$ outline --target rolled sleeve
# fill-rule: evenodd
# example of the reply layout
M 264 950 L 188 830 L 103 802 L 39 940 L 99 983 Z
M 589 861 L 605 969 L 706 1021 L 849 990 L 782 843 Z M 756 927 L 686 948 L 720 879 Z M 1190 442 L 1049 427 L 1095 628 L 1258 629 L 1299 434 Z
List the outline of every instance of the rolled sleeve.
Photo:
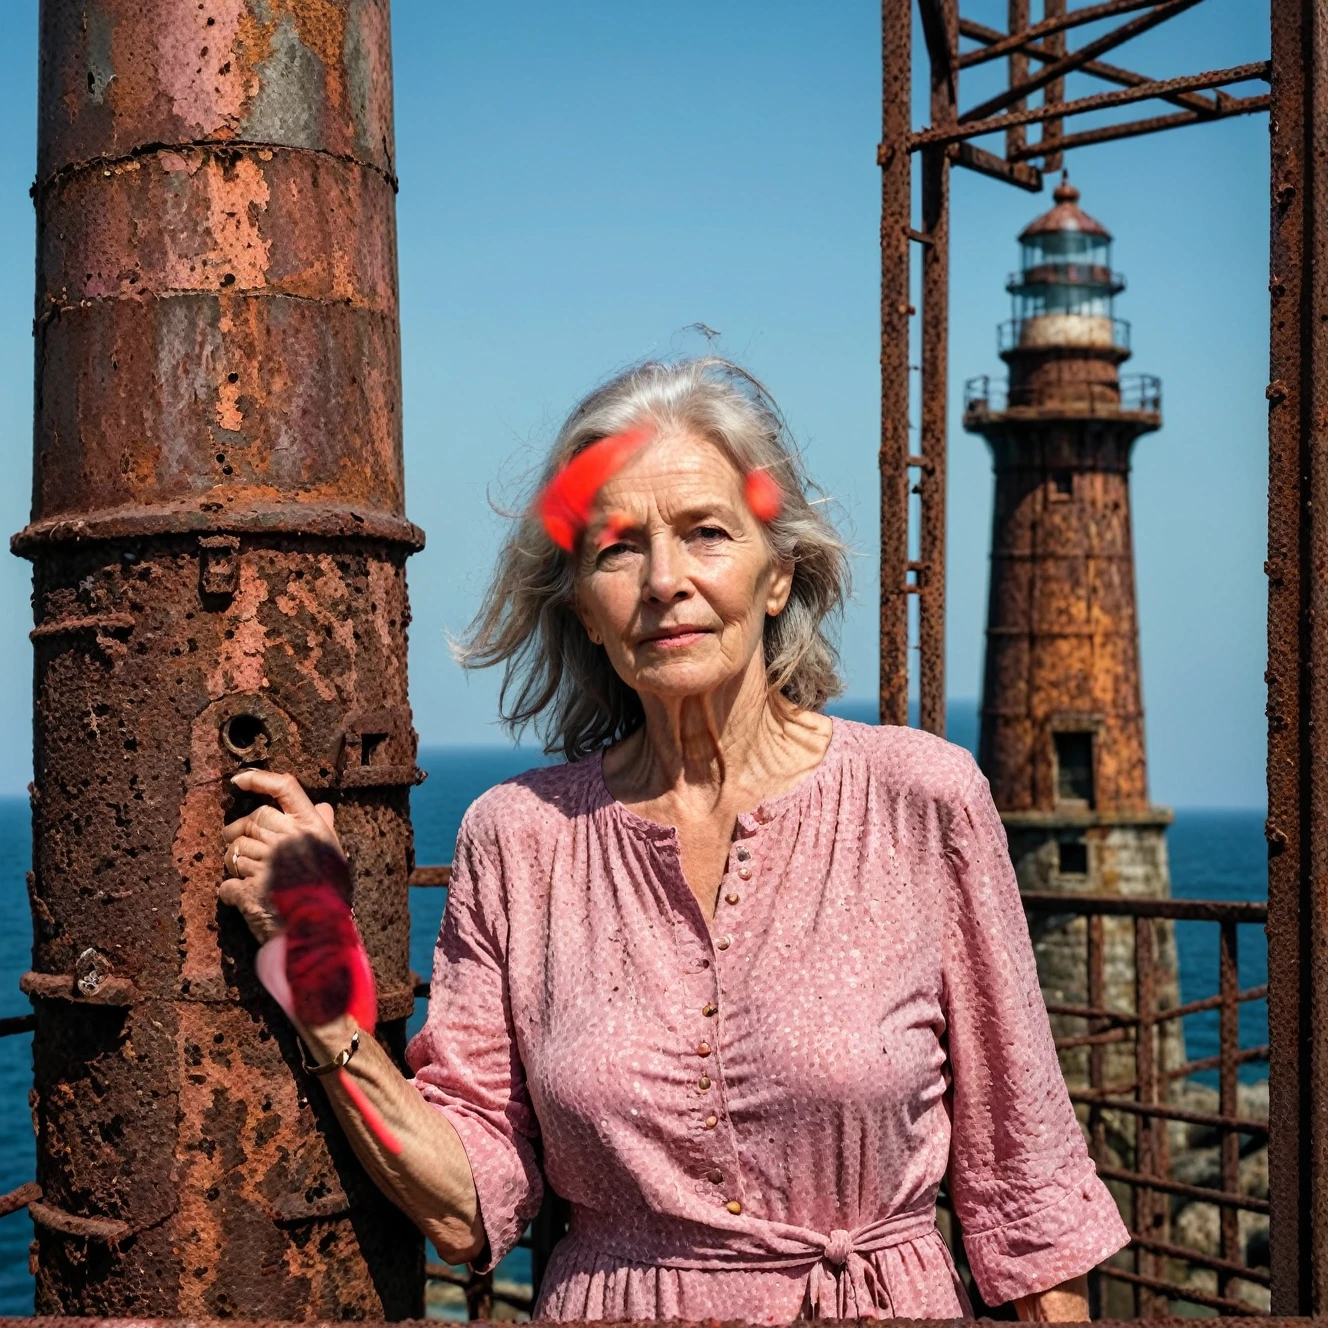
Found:
M 457 844 L 448 899 L 436 948 L 428 1013 L 424 1027 L 406 1049 L 414 1084 L 425 1100 L 442 1112 L 456 1130 L 470 1165 L 487 1246 L 473 1267 L 487 1272 L 511 1250 L 540 1206 L 543 1185 L 535 1147 L 538 1130 L 515 1037 L 506 973 L 507 928 L 499 875 L 465 820 Z
M 1031 941 L 1002 826 L 984 777 L 977 770 L 948 828 L 947 847 L 955 884 L 944 954 L 944 986 L 951 1082 L 952 1131 L 949 1182 L 971 1269 L 984 1299 L 991 1306 L 1046 1290 L 1090 1270 L 1127 1243 L 1128 1234 L 1111 1195 L 1097 1175 L 1064 1083 L 1039 985 Z
M 993 1306 L 1051 1288 L 1088 1271 L 1119 1250 L 1129 1239 L 1114 1200 L 1090 1161 L 1089 1168 L 1076 1184 L 1050 1187 L 1043 1195 L 1045 1205 L 999 1226 L 977 1231 L 964 1227 L 964 1246 L 971 1269 L 986 1302 Z

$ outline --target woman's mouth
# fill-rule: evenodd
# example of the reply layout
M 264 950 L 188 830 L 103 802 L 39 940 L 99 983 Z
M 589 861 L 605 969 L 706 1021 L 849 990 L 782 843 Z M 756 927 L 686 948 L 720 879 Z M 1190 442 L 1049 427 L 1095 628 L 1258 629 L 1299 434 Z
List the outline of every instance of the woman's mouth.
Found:
M 667 649 L 676 649 L 686 647 L 699 641 L 710 633 L 704 629 L 686 627 L 671 630 L 665 634 L 651 636 L 643 641 L 644 645 Z

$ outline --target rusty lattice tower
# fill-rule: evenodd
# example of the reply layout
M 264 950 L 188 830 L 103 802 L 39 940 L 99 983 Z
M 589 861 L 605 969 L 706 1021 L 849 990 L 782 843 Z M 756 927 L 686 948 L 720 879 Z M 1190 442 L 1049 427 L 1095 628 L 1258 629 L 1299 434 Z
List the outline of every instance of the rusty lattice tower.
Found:
M 422 1311 L 422 1247 L 415 1230 L 364 1178 L 301 1072 L 293 1034 L 252 979 L 252 943 L 238 917 L 217 908 L 224 819 L 235 812 L 225 778 L 244 762 L 290 771 L 337 806 L 339 829 L 354 862 L 358 916 L 378 976 L 383 1037 L 398 1049 L 413 996 L 408 964 L 409 792 L 416 746 L 406 694 L 404 561 L 422 537 L 404 517 L 388 0 L 45 0 L 41 6 L 34 517 L 13 546 L 35 564 L 34 966 L 23 982 L 36 1007 L 34 1112 L 42 1199 L 33 1206 L 39 1314 L 281 1318 L 397 1317 Z

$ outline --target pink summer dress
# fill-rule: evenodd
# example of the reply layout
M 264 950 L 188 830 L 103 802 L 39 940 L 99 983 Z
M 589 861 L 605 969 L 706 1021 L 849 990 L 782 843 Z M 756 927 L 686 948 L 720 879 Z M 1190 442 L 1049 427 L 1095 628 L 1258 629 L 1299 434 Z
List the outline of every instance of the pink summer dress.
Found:
M 473 1170 L 490 1267 L 515 1245 L 548 1185 L 571 1203 L 570 1231 L 554 1250 L 535 1315 L 547 1319 L 737 1319 L 778 1324 L 800 1317 L 958 1318 L 972 1312 L 935 1221 L 934 1200 L 947 1169 L 973 1275 L 989 1305 L 1050 1287 L 1088 1270 L 1126 1243 L 1126 1229 L 1086 1150 L 1057 1062 L 1006 841 L 984 777 L 966 751 L 917 730 L 835 721 L 823 762 L 799 784 L 738 818 L 714 917 L 707 920 L 682 875 L 676 830 L 637 816 L 606 791 L 599 756 L 526 773 L 483 794 L 463 818 L 436 956 L 427 1021 L 407 1050 L 418 1090 L 455 1126 Z

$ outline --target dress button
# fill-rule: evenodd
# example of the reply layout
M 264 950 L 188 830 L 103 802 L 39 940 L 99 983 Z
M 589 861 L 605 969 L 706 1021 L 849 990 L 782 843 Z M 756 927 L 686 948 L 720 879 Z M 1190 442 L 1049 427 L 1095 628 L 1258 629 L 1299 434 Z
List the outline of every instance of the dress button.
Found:
M 744 846 L 739 846 L 736 851 L 736 856 L 739 862 L 745 862 L 749 860 L 750 856 L 750 851 Z
M 714 1129 L 718 1123 L 718 1117 L 714 1113 L 705 1118 L 704 1125 L 705 1129 Z
M 726 1209 L 731 1213 L 738 1216 L 742 1211 L 742 1207 L 739 1201 L 735 1200 L 730 1200 L 725 1205 Z
M 723 1172 L 718 1169 L 710 1171 L 707 1176 L 709 1182 L 716 1185 L 720 1184 L 724 1178 Z
M 709 1044 L 703 1041 L 696 1048 L 696 1054 L 702 1058 L 707 1057 L 711 1054 L 711 1048 Z
M 701 1013 L 705 1017 L 712 1017 L 718 1012 L 718 1006 L 712 1003 L 708 1003 L 702 1007 Z
M 728 892 L 725 897 L 725 901 L 730 905 L 736 905 L 740 899 L 740 895 L 736 892 Z
M 707 1076 L 703 1075 L 698 1081 L 698 1087 L 700 1091 L 708 1091 L 711 1086 L 711 1079 Z
M 733 938 L 729 935 L 725 935 L 718 938 L 715 943 L 717 949 L 721 950 L 727 950 L 730 946 Z
M 738 875 L 741 880 L 750 880 L 752 876 L 752 872 L 750 867 L 744 865 L 738 869 Z

